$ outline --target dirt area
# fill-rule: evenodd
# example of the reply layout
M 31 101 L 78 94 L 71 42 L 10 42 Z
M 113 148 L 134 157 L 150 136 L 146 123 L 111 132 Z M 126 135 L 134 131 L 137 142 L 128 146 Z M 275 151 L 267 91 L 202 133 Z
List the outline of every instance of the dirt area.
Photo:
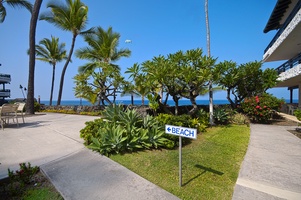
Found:
M 301 124 L 299 124 L 299 127 L 297 122 L 286 119 L 279 116 L 275 118 L 271 123 L 272 125 L 285 126 L 292 126 L 292 128 L 288 130 L 288 131 L 296 136 L 301 139 Z

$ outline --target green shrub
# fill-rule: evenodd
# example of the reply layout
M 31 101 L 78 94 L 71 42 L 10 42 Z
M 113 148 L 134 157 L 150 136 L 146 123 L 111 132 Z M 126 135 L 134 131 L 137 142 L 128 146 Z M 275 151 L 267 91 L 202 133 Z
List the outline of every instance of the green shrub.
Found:
M 219 109 L 215 109 L 213 113 L 214 122 L 217 124 L 222 124 L 224 125 L 229 123 L 229 116 L 227 111 L 223 108 L 217 108 Z
M 90 121 L 86 122 L 85 123 L 86 126 L 82 129 L 80 131 L 80 137 L 84 139 L 86 145 L 88 145 L 92 143 L 92 139 L 93 137 L 96 138 L 98 137 L 98 132 L 100 128 L 104 126 L 105 123 L 102 118 L 98 118 L 100 119 L 95 119 L 94 121 Z
M 269 94 L 263 94 L 265 95 L 246 98 L 245 98 L 241 105 L 241 107 L 244 113 L 249 117 L 252 122 L 263 123 L 268 123 L 271 118 L 274 110 L 278 111 L 281 107 L 284 102 L 283 100 L 280 100 L 273 96 Z
M 197 112 L 198 128 L 197 126 L 198 132 L 205 132 L 207 127 L 208 127 L 209 123 L 209 113 L 204 110 L 205 109 L 201 109 Z
M 294 115 L 296 116 L 299 121 L 301 121 L 301 110 L 299 109 L 298 109 L 294 111 Z
M 128 109 L 124 110 L 122 105 L 108 106 L 102 113 L 102 119 L 98 119 L 91 122 L 86 122 L 86 127 L 80 131 L 81 135 L 80 136 L 85 139 L 85 144 L 91 149 L 105 155 L 115 154 L 136 151 L 141 149 L 162 148 L 174 148 L 174 142 L 165 137 L 166 135 L 164 126 L 160 125 L 158 121 L 154 117 L 147 115 L 146 117 L 142 118 L 135 109 L 132 110 Z
M 39 112 L 41 110 L 41 106 L 38 102 L 34 102 L 34 110 L 35 112 Z
M 94 111 L 90 112 L 87 112 L 83 111 L 78 114 L 83 115 L 95 116 L 99 116 L 102 114 L 99 112 Z
M 17 181 L 22 183 L 23 184 L 28 184 L 35 173 L 39 172 L 39 167 L 36 166 L 34 167 L 33 168 L 29 162 L 27 164 L 25 163 L 19 163 L 20 169 L 15 171 L 15 172 L 8 169 L 8 174 L 10 181 Z
M 240 125 L 247 124 L 247 125 L 249 124 L 249 120 L 248 117 L 241 113 L 237 113 L 233 114 L 230 118 L 230 122 L 234 124 Z

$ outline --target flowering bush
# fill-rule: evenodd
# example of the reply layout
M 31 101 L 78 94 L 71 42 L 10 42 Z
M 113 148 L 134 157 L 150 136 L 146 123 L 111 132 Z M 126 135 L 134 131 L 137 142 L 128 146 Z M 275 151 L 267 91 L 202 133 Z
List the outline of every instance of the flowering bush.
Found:
M 16 170 L 16 172 L 12 171 L 9 168 L 8 170 L 8 174 L 10 179 L 14 181 L 19 181 L 23 184 L 25 184 L 29 183 L 33 175 L 37 173 L 39 171 L 39 167 L 35 166 L 36 167 L 32 167 L 30 163 L 28 161 L 28 164 L 24 163 L 20 163 L 19 166 L 20 166 L 20 170 Z
M 252 122 L 262 123 L 266 123 L 271 119 L 273 112 L 274 111 L 278 111 L 281 107 L 284 102 L 284 100 L 280 100 L 273 96 L 269 94 L 263 94 L 265 95 L 246 98 L 245 98 L 241 105 L 241 107 L 244 113 L 246 113 Z

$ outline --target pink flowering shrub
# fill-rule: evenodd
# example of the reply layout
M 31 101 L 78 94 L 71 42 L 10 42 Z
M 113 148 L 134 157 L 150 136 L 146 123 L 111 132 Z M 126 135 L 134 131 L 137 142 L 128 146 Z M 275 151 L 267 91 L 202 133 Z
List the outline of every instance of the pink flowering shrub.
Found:
M 265 95 L 246 98 L 244 100 L 241 104 L 241 108 L 245 114 L 249 117 L 252 122 L 261 123 L 267 123 L 272 117 L 273 111 L 278 111 L 281 107 L 284 102 L 284 100 L 277 99 L 277 98 L 269 94 L 263 94 Z

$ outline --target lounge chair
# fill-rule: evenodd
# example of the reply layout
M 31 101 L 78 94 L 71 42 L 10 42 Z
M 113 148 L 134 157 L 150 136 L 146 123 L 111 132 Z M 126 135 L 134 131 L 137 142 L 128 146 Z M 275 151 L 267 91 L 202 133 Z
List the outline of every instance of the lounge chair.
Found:
M 12 120 L 16 119 L 17 125 L 19 128 L 17 113 L 18 105 L 12 104 L 3 104 L 1 108 L 0 107 L 1 125 L 3 131 L 4 129 L 4 124 L 8 124 L 9 123 L 9 119 L 14 119 Z
M 17 111 L 17 115 L 22 117 L 23 123 L 25 123 L 24 118 L 24 114 L 26 114 L 22 111 L 24 111 L 25 103 L 21 102 L 18 102 L 14 104 L 18 105 Z

